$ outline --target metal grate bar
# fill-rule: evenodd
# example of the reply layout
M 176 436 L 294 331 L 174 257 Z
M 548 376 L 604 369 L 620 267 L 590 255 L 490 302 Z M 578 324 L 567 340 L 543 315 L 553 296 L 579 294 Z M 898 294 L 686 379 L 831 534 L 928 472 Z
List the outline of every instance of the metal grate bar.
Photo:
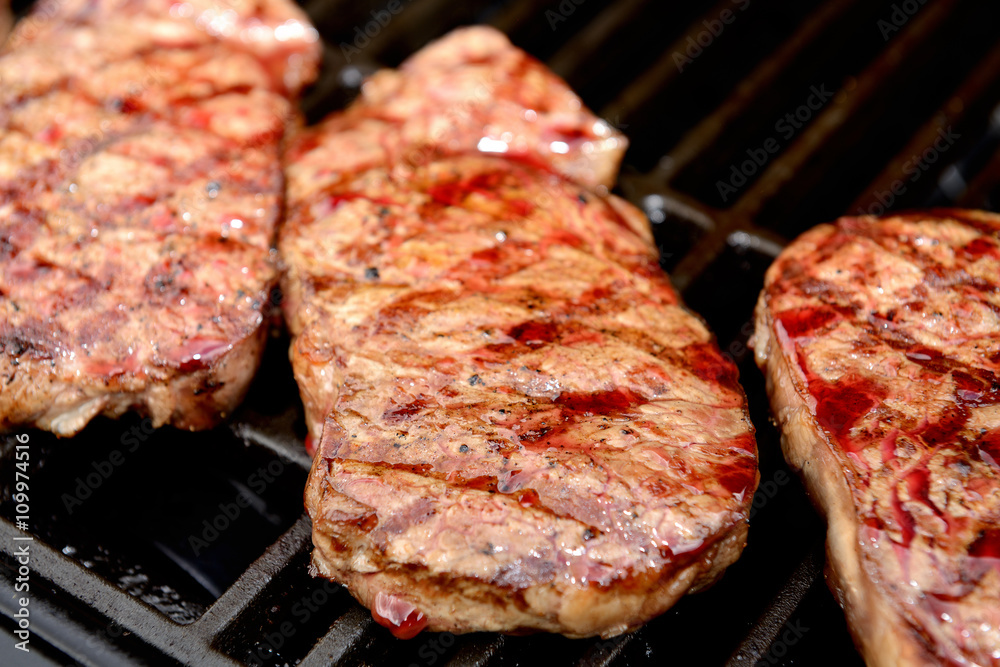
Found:
M 191 664 L 216 665 L 236 665 L 232 659 L 214 650 L 206 651 L 202 641 L 192 641 L 202 635 L 192 625 L 182 626 L 167 619 L 154 609 L 123 591 L 94 573 L 82 567 L 43 542 L 36 540 L 31 545 L 33 571 L 41 574 L 59 589 L 70 593 L 80 601 L 107 618 L 114 619 L 123 627 L 175 659 Z M 13 538 L 23 534 L 6 520 L 0 520 L 0 540 L 6 553 L 9 545 L 14 544 Z M 59 639 L 45 637 L 54 646 Z
M 354 606 L 345 614 L 331 625 L 330 630 L 324 635 L 299 664 L 299 667 L 319 667 L 328 665 L 337 664 L 350 652 L 357 649 L 367 633 L 371 632 L 374 623 L 369 612 L 359 606 Z
M 272 576 L 287 567 L 289 559 L 309 545 L 310 525 L 307 517 L 303 516 L 256 561 L 241 576 L 198 620 L 187 626 L 179 625 L 165 618 L 158 612 L 40 541 L 32 542 L 32 567 L 38 573 L 42 573 L 58 588 L 72 593 L 76 598 L 171 657 L 192 664 L 226 665 L 235 664 L 232 659 L 213 649 L 206 650 L 216 635 L 234 621 L 242 611 L 253 604 L 258 594 L 266 587 Z M 7 544 L 13 544 L 13 537 L 22 534 L 4 519 L 0 524 L 0 538 Z M 40 634 L 59 648 L 59 638 L 66 634 L 61 626 L 49 639 L 42 628 Z
M 674 80 L 680 73 L 674 62 L 674 53 L 683 51 L 689 37 L 693 39 L 705 29 L 700 20 L 712 20 L 723 11 L 732 8 L 732 0 L 722 0 L 691 24 L 676 40 L 667 46 L 662 55 L 655 63 L 638 77 L 610 104 L 600 114 L 606 118 L 627 118 L 635 111 L 644 105 L 651 95 L 658 94 Z
M 842 130 L 858 115 L 865 104 L 883 88 L 887 79 L 904 64 L 908 55 L 916 51 L 945 19 L 956 0 L 940 0 L 918 13 L 895 39 L 892 45 L 881 53 L 857 78 L 852 80 L 837 93 L 831 106 L 826 109 L 802 132 L 790 149 L 779 155 L 770 163 L 761 176 L 727 211 L 718 212 L 715 217 L 721 230 L 728 232 L 745 226 L 746 221 L 756 219 L 762 208 L 782 191 L 785 186 L 794 179 L 798 170 L 815 158 L 820 151 L 829 148 L 835 135 Z M 726 235 L 720 234 L 706 237 L 680 262 L 672 273 L 676 285 L 682 290 L 714 260 L 725 245 Z
M 727 125 L 740 115 L 754 100 L 759 98 L 788 68 L 788 64 L 797 57 L 851 7 L 857 4 L 857 0 L 835 0 L 822 5 L 808 17 L 789 38 L 748 76 L 738 84 L 731 95 L 710 115 L 684 136 L 677 146 L 670 151 L 659 176 L 666 181 L 715 143 Z
M 579 667 L 609 667 L 619 662 L 627 648 L 634 643 L 645 629 L 638 630 L 592 645 L 581 658 L 578 663 Z
M 31 631 L 57 649 L 74 658 L 77 662 L 90 667 L 131 667 L 136 663 L 135 658 L 114 644 L 95 640 L 95 634 L 92 628 L 86 627 L 63 608 L 41 596 L 32 596 L 31 601 Z M 13 596 L 0 596 L 0 611 L 9 618 L 19 611 Z
M 202 636 L 213 637 L 217 635 L 237 618 L 241 612 L 251 605 L 268 584 L 273 576 L 287 567 L 291 558 L 311 545 L 311 523 L 304 513 L 291 528 L 287 531 L 258 558 L 222 596 L 192 625 Z
M 987 201 L 990 195 L 997 187 L 1000 176 L 1000 148 L 993 153 L 988 162 L 979 173 L 969 184 L 956 204 L 961 207 L 982 207 Z
M 979 113 L 988 114 L 991 110 L 988 105 L 994 101 L 983 94 L 992 86 L 997 84 L 997 73 L 1000 69 L 1000 44 L 992 49 L 960 86 L 956 92 L 942 107 L 913 137 L 851 205 L 847 212 L 851 212 L 871 206 L 873 193 L 890 190 L 893 182 L 898 179 L 903 172 L 903 164 L 933 144 L 940 130 L 956 124 L 971 115 Z M 987 168 L 983 173 L 984 180 L 989 183 L 996 183 L 996 173 Z
M 391 21 L 377 34 L 372 39 L 368 50 L 377 59 L 393 45 L 412 43 L 415 38 L 422 38 L 417 43 L 440 36 L 453 25 L 447 24 L 440 19 L 449 14 L 449 10 L 457 6 L 450 0 L 423 0 L 422 2 L 403 5 L 403 11 L 400 15 L 401 19 Z
M 768 256 L 775 259 L 788 244 L 787 240 L 783 239 L 776 234 L 768 230 L 758 228 L 752 225 L 747 225 L 743 228 L 729 234 L 726 240 L 727 244 L 735 248 L 741 248 L 750 249 Z
M 463 646 L 447 664 L 448 667 L 487 667 L 495 657 L 503 651 L 506 642 L 504 635 L 492 635 L 478 636 Z
M 306 470 L 311 469 L 312 459 L 304 449 L 300 441 L 291 436 L 295 414 L 288 414 L 278 418 L 271 418 L 267 424 L 259 424 L 256 419 L 251 418 L 233 423 L 230 427 L 234 434 L 245 442 L 261 446 L 273 452 L 282 458 L 293 463 Z
M 706 205 L 695 197 L 687 193 L 676 190 L 668 186 L 664 185 L 658 169 L 648 174 L 642 174 L 624 175 L 619 181 L 619 186 L 632 202 L 642 202 L 646 196 L 657 195 L 663 198 L 663 208 L 684 219 L 689 220 L 706 230 L 713 230 L 716 226 L 715 219 L 718 215 L 716 210 Z M 669 163 L 669 157 L 664 160 Z
M 768 650 L 803 599 L 812 587 L 822 582 L 823 544 L 819 542 L 810 552 L 802 562 L 792 573 L 778 594 L 755 624 L 751 631 L 739 645 L 727 663 L 725 667 L 742 667 L 755 665 L 766 655 Z
M 637 14 L 650 0 L 623 0 L 608 6 L 583 29 L 576 33 L 547 63 L 550 69 L 563 78 L 567 78 L 605 44 L 607 40 L 622 30 L 624 26 L 634 19 Z
M 490 21 L 490 25 L 506 33 L 511 33 L 514 29 L 528 21 L 531 16 L 539 12 L 544 7 L 550 4 L 547 0 L 518 0 L 505 5 Z
M 909 56 L 917 51 L 944 21 L 955 4 L 955 0 L 939 0 L 918 13 L 886 49 L 854 81 L 854 85 L 845 86 L 836 95 L 833 104 L 823 111 L 813 123 L 803 131 L 790 150 L 778 156 L 764 172 L 752 188 L 733 205 L 734 215 L 750 218 L 756 216 L 767 202 L 778 194 L 795 175 L 798 169 L 814 158 L 821 149 L 829 147 L 835 135 L 853 119 L 861 116 L 860 112 L 864 105 L 882 89 L 890 76 L 906 64 Z
M 347 3 L 343 0 L 308 0 L 302 4 L 304 10 L 315 23 L 323 23 L 334 13 L 341 10 Z

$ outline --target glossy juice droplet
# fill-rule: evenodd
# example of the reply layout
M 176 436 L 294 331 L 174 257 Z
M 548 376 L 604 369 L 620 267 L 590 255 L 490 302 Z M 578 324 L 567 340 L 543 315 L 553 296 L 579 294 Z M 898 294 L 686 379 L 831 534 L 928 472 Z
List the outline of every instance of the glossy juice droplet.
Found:
M 376 596 L 371 612 L 374 620 L 387 629 L 396 637 L 400 639 L 410 639 L 414 637 L 427 627 L 428 619 L 410 603 L 398 597 L 379 592 Z

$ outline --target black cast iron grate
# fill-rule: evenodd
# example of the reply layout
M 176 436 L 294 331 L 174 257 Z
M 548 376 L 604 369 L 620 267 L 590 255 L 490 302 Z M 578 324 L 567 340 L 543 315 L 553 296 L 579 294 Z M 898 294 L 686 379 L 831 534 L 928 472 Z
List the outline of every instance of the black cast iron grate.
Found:
M 247 402 L 227 427 L 201 434 L 149 430 L 139 418 L 98 422 L 69 442 L 31 431 L 31 617 L 33 664 L 350 665 L 429 665 L 861 664 L 822 576 L 824 527 L 781 458 L 761 379 L 746 348 L 753 306 L 767 266 L 789 238 L 836 215 L 932 205 L 958 205 L 995 209 L 1000 203 L 1000 48 L 993 39 L 1000 8 L 966 0 L 905 0 L 901 2 L 720 0 L 715 3 L 657 3 L 652 0 L 472 0 L 403 0 L 350 3 L 343 0 L 313 0 L 305 5 L 327 43 L 325 74 L 303 103 L 313 121 L 350 100 L 363 76 L 379 65 L 392 65 L 452 27 L 470 22 L 494 24 L 568 80 L 590 106 L 632 139 L 619 191 L 649 215 L 667 269 L 691 308 L 704 316 L 739 366 L 759 435 L 761 478 L 746 553 L 712 590 L 687 598 L 643 629 L 611 640 L 568 640 L 562 637 L 425 634 L 406 643 L 394 639 L 339 587 L 308 577 L 309 525 L 300 508 L 306 469 L 301 408 L 286 359 L 287 340 L 276 334 Z M 0 450 L 0 573 L 9 592 L 17 575 L 13 493 L 15 440 L 8 435 Z M 0 623 L 12 645 L 16 595 L 0 594 Z M 0 663 L 26 658 L 3 646 Z

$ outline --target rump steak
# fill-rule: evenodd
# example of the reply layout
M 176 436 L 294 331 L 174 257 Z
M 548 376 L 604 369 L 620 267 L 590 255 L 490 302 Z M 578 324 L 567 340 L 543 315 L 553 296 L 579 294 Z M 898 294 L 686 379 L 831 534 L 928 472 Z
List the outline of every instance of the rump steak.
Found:
M 746 541 L 748 511 L 758 477 L 755 440 L 734 365 L 721 355 L 703 322 L 683 308 L 662 271 L 646 218 L 630 204 L 589 187 L 611 179 L 624 141 L 582 107 L 562 83 L 491 29 L 475 28 L 455 32 L 411 59 L 399 73 L 380 74 L 374 82 L 395 81 L 392 94 L 362 103 L 307 133 L 291 147 L 289 218 L 281 236 L 287 319 L 294 337 L 290 354 L 317 449 L 305 496 L 313 527 L 314 572 L 341 582 L 400 638 L 428 628 L 447 631 L 560 632 L 573 637 L 620 634 L 660 614 L 686 592 L 709 585 L 738 557 Z M 411 83 L 433 79 L 433 89 Z M 489 95 L 475 94 L 481 79 Z
M 830 585 L 845 610 L 854 639 L 869 665 L 1000 665 L 1000 215 L 952 210 L 874 218 L 846 218 L 808 231 L 785 250 L 768 271 L 756 313 L 755 360 L 766 372 L 773 413 L 781 426 L 783 450 L 829 521 L 827 547 Z
M 279 149 L 287 122 L 295 117 L 290 102 L 317 67 L 319 39 L 297 8 L 284 0 L 196 1 L 45 0 L 14 29 L 0 56 L 0 429 L 31 424 L 67 437 L 100 413 L 116 416 L 132 408 L 147 413 L 154 423 L 193 429 L 211 426 L 239 402 L 256 368 L 266 331 L 265 315 L 276 273 L 272 242 L 284 201 Z

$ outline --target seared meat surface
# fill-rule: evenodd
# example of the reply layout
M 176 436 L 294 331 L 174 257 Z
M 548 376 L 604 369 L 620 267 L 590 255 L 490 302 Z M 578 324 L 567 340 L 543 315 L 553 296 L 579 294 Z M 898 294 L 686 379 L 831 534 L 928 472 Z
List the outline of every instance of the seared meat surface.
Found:
M 408 121 L 390 120 L 369 100 L 306 135 L 291 148 L 289 217 L 279 245 L 287 270 L 284 305 L 294 338 L 291 357 L 317 447 L 305 501 L 313 522 L 313 564 L 318 574 L 343 582 L 383 625 L 405 638 L 425 627 L 453 632 L 546 630 L 576 636 L 619 634 L 655 617 L 687 592 L 710 584 L 737 558 L 745 543 L 748 511 L 757 480 L 755 441 L 735 367 L 721 355 L 705 325 L 682 307 L 661 268 L 645 217 L 626 202 L 573 180 L 579 164 L 535 149 L 511 158 L 476 151 L 485 130 L 475 118 L 487 117 L 502 140 L 506 120 L 532 138 L 541 128 L 521 125 L 528 112 L 515 84 L 522 73 L 550 81 L 531 102 L 573 122 L 562 131 L 579 137 L 597 124 L 563 85 L 491 30 L 479 28 L 455 32 L 405 64 L 401 73 L 375 77 L 439 77 L 435 95 L 461 96 L 471 77 L 467 67 L 505 82 L 450 131 L 454 140 L 419 153 L 428 160 L 407 161 L 407 138 L 386 135 L 380 149 L 363 132 L 335 137 L 374 117 L 382 132 L 406 132 Z M 455 116 L 431 96 L 419 107 L 428 127 Z M 584 144 L 573 145 L 580 159 L 612 160 Z M 516 128 L 505 140 L 512 146 L 521 140 Z M 605 174 L 608 165 L 585 170 Z
M 1000 665 L 1000 283 L 1000 216 L 970 211 L 937 211 L 884 218 L 847 218 L 810 230 L 786 249 L 769 270 L 758 306 L 755 345 L 757 362 L 766 372 L 773 411 L 782 429 L 786 458 L 799 471 L 829 522 L 828 547 L 831 587 L 845 608 L 854 638 L 869 665 Z
M 43 3 L 13 30 L 0 57 L 0 429 L 29 424 L 66 436 L 79 431 L 93 416 L 137 409 L 150 415 L 155 423 L 194 429 L 212 425 L 239 402 L 258 363 L 265 330 L 264 315 L 276 274 L 273 241 L 284 198 L 279 148 L 292 112 L 290 101 L 314 73 L 318 57 L 317 35 L 293 4 L 280 0 L 228 3 L 224 9 L 206 0 L 186 3 L 65 0 Z
M 585 108 L 578 97 L 561 80 L 531 56 L 511 46 L 504 34 L 482 28 L 459 30 L 416 53 L 397 70 L 381 70 L 364 83 L 360 98 L 344 112 L 332 115 L 306 133 L 291 147 L 287 159 L 289 198 L 300 202 L 322 193 L 329 186 L 365 170 L 390 164 L 423 165 L 443 154 L 454 154 L 473 150 L 537 161 L 584 185 L 607 188 L 613 185 L 628 142 L 624 137 Z

